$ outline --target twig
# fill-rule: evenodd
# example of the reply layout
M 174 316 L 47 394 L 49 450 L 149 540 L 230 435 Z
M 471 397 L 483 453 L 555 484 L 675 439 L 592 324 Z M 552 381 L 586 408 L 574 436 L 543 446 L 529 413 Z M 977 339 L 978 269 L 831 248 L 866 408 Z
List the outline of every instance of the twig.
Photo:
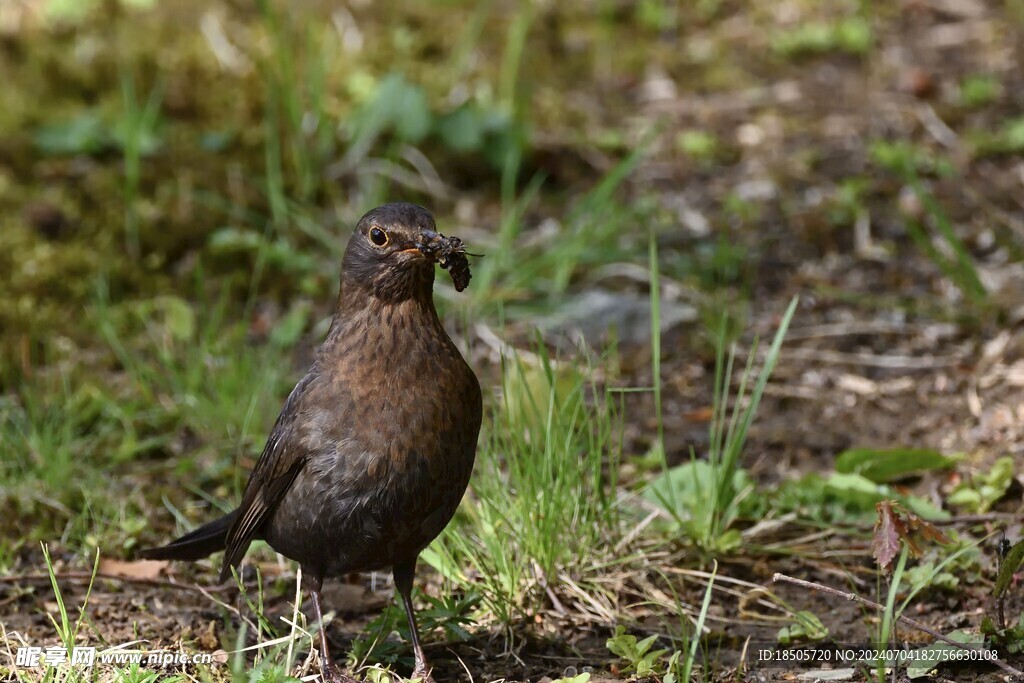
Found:
M 783 581 L 799 586 L 857 602 L 881 612 L 886 610 L 885 606 L 862 597 L 856 594 L 842 591 L 822 584 L 792 577 L 781 573 L 774 573 L 773 582 Z M 979 652 L 989 652 L 981 647 L 976 647 L 970 644 L 958 642 L 934 630 L 922 623 L 905 616 L 898 614 L 897 620 L 906 625 L 921 631 L 947 644 L 960 649 Z M 1024 679 L 1024 672 L 1012 667 L 996 657 L 990 660 L 986 660 L 1019 679 Z

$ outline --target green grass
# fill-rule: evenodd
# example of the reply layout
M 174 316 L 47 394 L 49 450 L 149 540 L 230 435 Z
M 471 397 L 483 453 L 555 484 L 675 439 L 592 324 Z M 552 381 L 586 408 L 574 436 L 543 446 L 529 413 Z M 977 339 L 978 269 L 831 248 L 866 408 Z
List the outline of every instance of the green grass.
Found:
M 187 301 L 172 296 L 146 301 L 111 304 L 101 286 L 89 318 L 103 346 L 90 352 L 100 361 L 93 367 L 66 362 L 33 378 L 0 402 L 0 461 L 3 472 L 0 499 L 12 514 L 7 522 L 13 531 L 3 536 L 17 547 L 19 538 L 62 538 L 65 543 L 87 555 L 96 544 L 108 549 L 130 549 L 147 526 L 148 502 L 138 484 L 156 472 L 165 472 L 202 490 L 213 484 L 214 498 L 236 498 L 244 481 L 238 460 L 259 454 L 269 422 L 293 379 L 286 350 L 295 340 L 285 339 L 260 346 L 247 343 L 245 327 L 224 321 L 226 299 L 198 314 Z M 178 500 L 195 497 L 181 488 L 170 493 Z M 174 456 L 181 442 L 189 450 L 187 459 Z M 31 533 L 12 533 L 18 524 L 27 524 Z M 1 542 L 0 557 L 12 549 L 7 542 Z M 110 495 L 113 476 L 113 487 L 125 495 Z
M 121 75 L 122 109 L 122 120 L 117 131 L 124 158 L 124 220 L 125 250 L 134 259 L 140 258 L 139 216 L 138 205 L 142 157 L 155 151 L 159 143 L 158 133 L 163 92 L 160 84 L 155 85 L 144 103 L 137 102 L 135 78 L 125 67 Z
M 560 573 L 573 565 L 572 579 L 586 581 L 590 565 L 609 558 L 600 550 L 619 536 L 619 514 L 616 503 L 616 483 L 620 451 L 616 438 L 618 419 L 614 395 L 588 378 L 587 369 L 552 360 L 542 348 L 528 360 L 516 357 L 505 359 L 501 399 L 490 414 L 469 497 L 440 542 L 423 555 L 425 559 L 460 589 L 480 591 L 489 611 L 507 628 L 548 601 L 547 587 L 554 589 L 560 582 Z
M 783 57 L 790 58 L 834 52 L 843 52 L 854 55 L 863 55 L 869 52 L 873 43 L 873 34 L 870 21 L 861 16 L 850 16 L 833 22 L 811 21 L 801 22 L 798 27 L 778 31 L 772 39 L 772 47 L 775 52 Z
M 741 535 L 732 526 L 750 506 L 744 503 L 755 490 L 755 485 L 742 467 L 740 457 L 767 383 L 779 358 L 784 337 L 796 311 L 798 300 L 794 299 L 785 312 L 748 397 L 748 385 L 754 377 L 753 369 L 758 347 L 756 339 L 748 353 L 747 364 L 738 377 L 738 386 L 734 397 L 731 390 L 734 381 L 734 366 L 737 350 L 735 344 L 730 347 L 726 337 L 727 323 L 722 321 L 716 346 L 715 383 L 709 453 L 705 461 L 692 454 L 689 462 L 670 468 L 663 459 L 662 472 L 652 483 L 646 494 L 648 499 L 669 513 L 678 529 L 700 547 L 712 553 L 736 551 L 741 545 Z

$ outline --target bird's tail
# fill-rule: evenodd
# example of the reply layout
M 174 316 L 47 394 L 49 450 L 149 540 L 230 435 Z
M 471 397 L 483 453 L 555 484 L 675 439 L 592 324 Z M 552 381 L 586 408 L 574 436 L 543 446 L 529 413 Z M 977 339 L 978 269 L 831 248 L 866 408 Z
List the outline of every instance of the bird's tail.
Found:
M 162 547 L 140 550 L 139 555 L 145 559 L 160 560 L 183 560 L 190 561 L 204 558 L 215 552 L 225 550 L 227 534 L 237 515 L 237 510 L 206 524 Z

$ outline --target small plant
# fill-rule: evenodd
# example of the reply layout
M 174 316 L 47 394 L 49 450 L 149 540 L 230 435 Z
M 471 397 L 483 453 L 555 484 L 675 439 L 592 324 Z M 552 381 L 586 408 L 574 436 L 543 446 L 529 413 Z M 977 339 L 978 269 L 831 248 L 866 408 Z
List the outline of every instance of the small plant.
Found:
M 936 527 L 891 501 L 882 501 L 877 506 L 878 517 L 875 526 L 872 548 L 876 562 L 888 580 L 887 598 L 877 634 L 877 641 L 880 645 L 890 643 L 900 617 L 920 591 L 931 585 L 941 573 L 962 557 L 975 551 L 977 544 L 961 544 L 959 548 L 949 553 L 951 540 Z M 916 558 L 922 555 L 922 545 L 925 541 L 944 546 L 944 557 L 941 562 L 934 564 L 928 576 L 918 577 L 909 590 L 903 585 L 911 556 Z M 887 662 L 880 660 L 876 663 L 878 681 L 884 681 Z M 898 597 L 905 594 L 903 600 L 897 603 Z
M 605 643 L 610 652 L 624 659 L 625 666 L 620 668 L 621 673 L 630 673 L 632 678 L 640 680 L 657 677 L 664 683 L 684 683 L 690 680 L 690 673 L 693 662 L 692 657 L 683 660 L 684 651 L 676 650 L 665 660 L 668 649 L 651 650 L 658 637 L 656 634 L 639 641 L 634 635 L 625 633 L 624 626 L 616 626 L 615 635 Z M 575 681 L 580 678 L 578 675 L 575 679 L 563 679 Z M 589 679 L 582 679 L 584 683 Z
M 1004 456 L 997 459 L 989 471 L 973 477 L 968 477 L 956 486 L 952 493 L 947 497 L 947 503 L 973 513 L 984 513 L 990 510 L 993 505 L 1003 498 L 1014 481 L 1015 461 L 1011 456 Z
M 719 150 L 719 142 L 714 134 L 703 130 L 685 130 L 676 135 L 676 148 L 696 161 L 705 163 L 713 161 Z
M 961 104 L 966 107 L 973 108 L 982 107 L 990 103 L 1000 96 L 1002 89 L 1000 82 L 995 77 L 979 74 L 975 74 L 966 77 L 960 84 L 959 97 Z
M 797 300 L 793 299 L 783 317 L 747 403 L 743 406 L 756 352 L 756 341 L 750 354 L 746 368 L 741 376 L 731 416 L 728 411 L 736 350 L 734 345 L 726 359 L 724 324 L 719 333 L 713 406 L 714 417 L 711 428 L 711 443 L 707 461 L 698 460 L 691 454 L 691 461 L 666 470 L 652 482 L 645 495 L 652 502 L 669 512 L 679 529 L 700 546 L 711 552 L 738 548 L 741 538 L 732 525 L 741 514 L 745 500 L 755 487 L 740 465 L 739 458 L 765 387 L 779 356 L 783 339 L 796 310 Z
M 478 590 L 489 610 L 504 624 L 510 624 L 547 597 L 547 589 L 554 589 L 566 567 L 587 567 L 618 534 L 618 511 L 614 492 L 618 469 L 619 445 L 615 436 L 618 417 L 611 389 L 597 387 L 577 365 L 556 362 L 539 342 L 529 362 L 516 358 L 507 359 L 503 367 L 503 398 L 483 439 L 469 496 L 441 539 L 421 555 L 435 570 L 467 591 Z
M 791 623 L 780 628 L 777 634 L 777 639 L 780 644 L 786 645 L 799 642 L 819 642 L 828 637 L 829 630 L 814 613 L 807 610 L 790 610 Z
M 867 19 L 855 16 L 845 18 L 833 23 L 817 22 L 805 22 L 796 27 L 779 33 L 772 41 L 772 49 L 782 56 L 789 58 L 833 52 L 842 52 L 854 55 L 862 55 L 867 53 L 873 44 L 873 34 L 871 26 Z
M 621 670 L 626 673 L 634 673 L 639 678 L 645 678 L 659 673 L 659 669 L 656 665 L 662 656 L 668 653 L 667 649 L 652 649 L 658 639 L 658 635 L 652 635 L 639 641 L 636 636 L 625 632 L 625 627 L 620 625 L 616 627 L 613 637 L 607 640 L 606 647 L 614 654 L 625 660 L 626 664 Z
M 974 146 L 979 154 L 984 155 L 1016 154 L 1024 150 L 1024 115 L 1004 121 L 995 131 L 987 130 L 975 132 L 971 137 Z
M 96 552 L 91 576 L 87 591 L 78 612 L 77 618 L 73 622 L 69 615 L 62 593 L 58 584 L 55 571 L 48 547 L 44 542 L 41 545 L 48 574 L 60 617 L 59 621 L 51 614 L 47 615 L 65 649 L 70 652 L 75 646 L 78 633 L 85 618 L 85 613 L 99 566 L 99 552 Z
M 902 505 L 925 519 L 937 520 L 948 519 L 950 515 L 926 498 L 902 493 L 892 486 L 877 483 L 859 473 L 832 472 L 826 475 L 811 473 L 797 479 L 784 481 L 770 494 L 770 506 L 775 513 L 795 512 L 805 519 L 826 524 L 840 522 L 850 523 L 854 521 L 868 522 L 876 511 L 875 507 L 881 500 L 897 500 Z
M 402 680 L 389 669 L 391 668 L 378 665 L 374 665 L 363 668 L 364 680 L 368 683 L 391 683 L 396 680 Z
M 411 640 L 407 621 L 402 608 L 391 604 L 365 627 L 361 636 L 353 640 L 348 656 L 348 664 L 354 670 L 371 660 L 376 663 L 367 670 L 367 679 L 372 680 L 373 675 L 385 676 L 392 675 L 389 668 L 380 668 L 380 664 L 392 665 L 399 663 L 405 666 L 412 666 L 408 646 L 388 638 L 393 633 L 397 633 L 406 643 Z M 458 642 L 468 640 L 472 635 L 464 628 L 474 622 L 473 616 L 482 600 L 480 594 L 475 592 L 462 595 L 445 595 L 439 598 L 419 593 L 418 597 L 426 601 L 430 607 L 417 611 L 421 634 L 428 634 L 439 629 L 443 629 L 447 642 Z
M 613 636 L 606 641 L 606 647 L 627 662 L 622 672 L 632 672 L 637 680 L 657 676 L 661 677 L 662 683 L 688 683 L 691 679 L 701 641 L 701 636 L 711 603 L 717 570 L 717 562 L 707 584 L 699 613 L 693 627 L 693 636 L 687 637 L 684 633 L 683 648 L 673 651 L 666 662 L 661 661 L 669 649 L 652 649 L 659 636 L 653 634 L 639 641 L 635 635 L 625 633 L 625 627 L 621 625 L 617 626 Z
M 915 217 L 908 216 L 905 223 L 907 231 L 917 246 L 962 293 L 965 298 L 980 306 L 986 303 L 987 292 L 982 282 L 976 265 L 963 241 L 957 233 L 949 217 L 927 184 L 921 179 L 926 176 L 950 176 L 954 170 L 948 160 L 925 149 L 903 141 L 892 142 L 877 141 L 871 145 L 870 152 L 875 164 L 895 174 L 906 184 L 921 203 L 928 221 L 920 223 Z M 945 249 L 938 248 L 934 241 L 944 242 Z M 938 233 L 934 238 L 930 231 Z
M 920 175 L 946 177 L 951 176 L 954 170 L 948 159 L 920 145 L 904 140 L 875 140 L 869 147 L 870 158 L 877 166 L 901 177 L 915 177 Z
M 855 225 L 856 221 L 868 211 L 866 197 L 870 184 L 868 179 L 857 176 L 842 179 L 828 203 L 828 218 L 833 225 L 841 227 L 851 227 Z
M 588 683 L 590 679 L 591 675 L 589 672 L 583 672 L 570 677 L 565 677 L 556 679 L 551 683 Z

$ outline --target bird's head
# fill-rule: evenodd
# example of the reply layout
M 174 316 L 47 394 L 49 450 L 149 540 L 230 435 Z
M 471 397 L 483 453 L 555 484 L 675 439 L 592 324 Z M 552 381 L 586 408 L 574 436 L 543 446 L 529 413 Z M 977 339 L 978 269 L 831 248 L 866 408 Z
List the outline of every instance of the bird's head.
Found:
M 439 241 L 447 239 L 438 234 L 433 217 L 426 209 L 412 203 L 390 203 L 371 210 L 360 219 L 348 244 L 342 264 L 342 296 L 371 296 L 385 303 L 395 303 L 409 299 L 430 300 L 434 278 L 434 266 L 437 261 L 436 248 Z

